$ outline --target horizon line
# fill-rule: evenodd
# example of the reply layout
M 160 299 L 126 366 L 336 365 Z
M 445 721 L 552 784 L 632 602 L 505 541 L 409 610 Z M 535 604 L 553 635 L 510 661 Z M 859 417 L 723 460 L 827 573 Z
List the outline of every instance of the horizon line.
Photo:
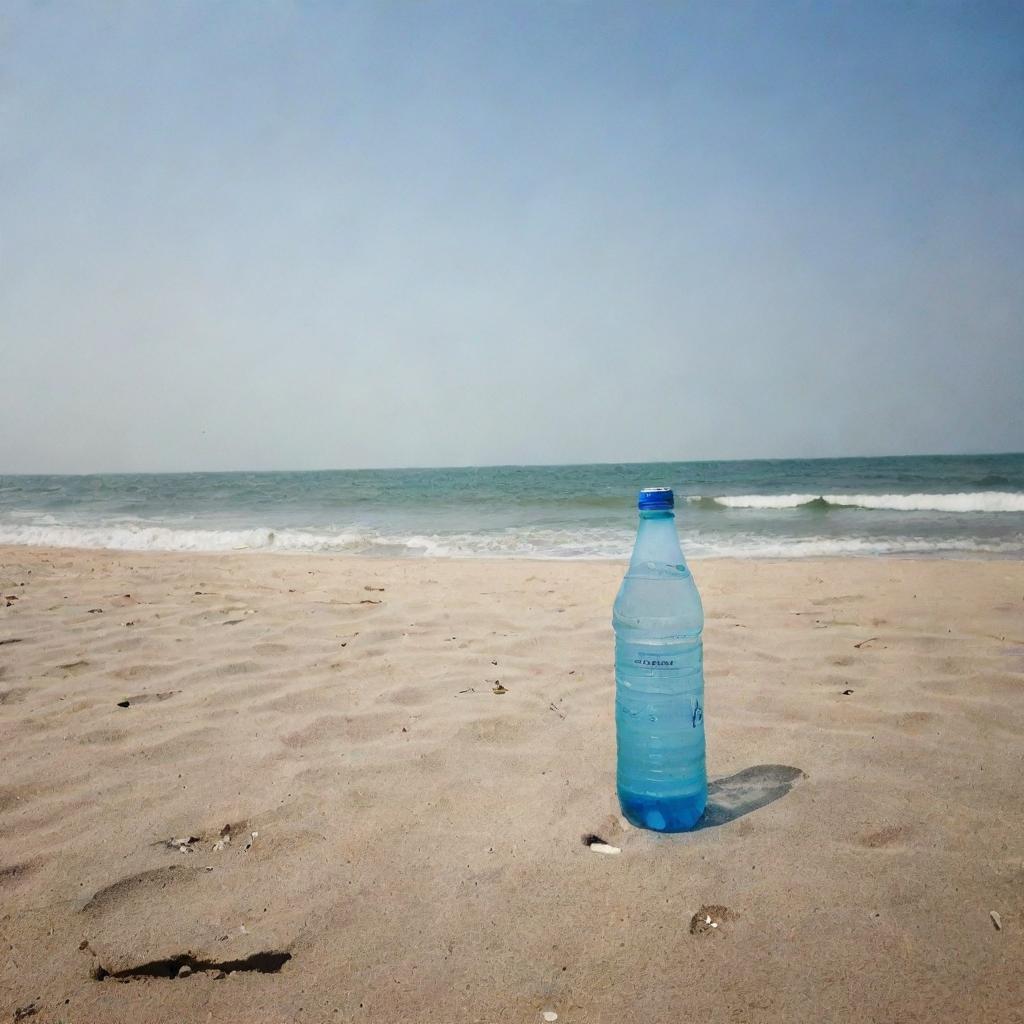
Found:
M 715 463 L 762 462 L 813 462 L 876 459 L 949 458 L 982 458 L 1024 455 L 1024 451 L 1000 451 L 996 452 L 944 452 L 873 455 L 815 456 L 811 457 L 779 456 L 751 458 L 726 458 L 657 460 L 529 463 L 489 463 L 485 464 L 378 466 L 349 468 L 337 467 L 324 467 L 308 469 L 215 469 L 193 470 L 130 470 L 46 473 L 42 472 L 0 472 L 0 478 L 19 477 L 162 476 L 227 475 L 326 473 L 357 473 L 456 470 L 519 469 L 663 465 L 695 465 Z

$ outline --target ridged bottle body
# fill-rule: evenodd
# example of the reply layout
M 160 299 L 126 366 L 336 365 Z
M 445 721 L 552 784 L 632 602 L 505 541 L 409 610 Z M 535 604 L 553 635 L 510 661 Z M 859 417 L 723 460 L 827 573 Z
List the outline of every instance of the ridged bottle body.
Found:
M 614 604 L 616 677 L 617 787 L 622 812 L 633 825 L 662 832 L 688 831 L 699 821 L 707 801 L 702 640 L 703 612 L 698 592 L 680 549 L 673 512 L 641 512 L 638 534 L 631 562 Z

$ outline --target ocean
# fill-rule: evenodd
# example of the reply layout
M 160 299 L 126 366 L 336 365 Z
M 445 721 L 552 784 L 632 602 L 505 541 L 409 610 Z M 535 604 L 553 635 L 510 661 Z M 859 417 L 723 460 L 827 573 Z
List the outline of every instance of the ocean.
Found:
M 60 476 L 0 476 L 0 544 L 178 551 L 294 551 L 384 556 L 618 559 L 629 555 L 635 531 L 635 493 L 641 486 L 671 486 L 676 490 L 678 523 L 688 557 L 790 557 L 862 555 L 1024 558 L 1024 454 L 1001 455 L 680 462 L 669 463 L 294 472 L 258 472 Z

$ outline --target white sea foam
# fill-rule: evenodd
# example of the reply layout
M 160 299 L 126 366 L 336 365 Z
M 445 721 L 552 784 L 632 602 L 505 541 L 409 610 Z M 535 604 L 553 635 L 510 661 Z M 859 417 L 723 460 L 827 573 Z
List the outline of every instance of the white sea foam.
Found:
M 295 530 L 276 531 L 264 528 L 224 530 L 206 529 L 187 529 L 127 524 L 89 526 L 55 525 L 0 525 L 0 544 L 139 551 L 196 551 L 219 552 L 242 550 L 257 551 L 275 550 L 298 551 L 343 551 L 359 543 L 363 538 L 356 534 L 342 533 L 327 535 Z
M 0 544 L 139 551 L 328 553 L 412 557 L 483 558 L 573 560 L 628 559 L 634 539 L 633 529 L 601 528 L 556 529 L 525 526 L 501 531 L 425 534 L 386 534 L 367 529 L 305 530 L 175 528 L 145 524 L 73 525 L 30 525 L 0 522 Z M 684 533 L 684 548 L 689 558 L 718 557 L 775 558 L 886 555 L 1024 556 L 1024 533 L 998 539 L 898 537 L 788 537 L 753 533 L 727 534 L 701 530 Z
M 803 558 L 853 556 L 951 555 L 1021 557 L 1024 553 L 1024 534 L 1013 540 L 991 541 L 926 539 L 922 538 L 887 538 L 827 537 L 799 538 L 771 537 L 738 537 L 699 539 L 686 546 L 687 557 L 697 559 L 710 557 L 739 558 Z
M 573 558 L 623 558 L 628 556 L 633 542 L 633 531 L 610 529 L 536 529 L 527 527 L 489 533 L 409 534 L 387 534 L 369 530 L 319 532 L 296 529 L 223 529 L 176 528 L 123 522 L 92 526 L 70 525 L 29 525 L 0 523 L 0 544 L 132 551 L 259 552 L 321 552 L 418 557 Z
M 923 493 L 901 494 L 805 494 L 720 496 L 709 499 L 722 507 L 736 509 L 791 509 L 819 502 L 835 507 L 854 507 L 876 510 L 945 512 L 961 513 L 978 512 L 1000 513 L 1005 512 L 1024 512 L 1024 494 L 994 491 L 935 494 Z M 700 502 L 705 500 L 699 497 L 690 497 L 689 502 Z
M 634 531 L 609 528 L 556 529 L 525 527 L 491 533 L 471 533 L 415 535 L 403 542 L 410 553 L 427 557 L 488 558 L 587 559 L 621 559 L 629 557 L 635 537 Z M 391 543 L 381 539 L 378 544 Z

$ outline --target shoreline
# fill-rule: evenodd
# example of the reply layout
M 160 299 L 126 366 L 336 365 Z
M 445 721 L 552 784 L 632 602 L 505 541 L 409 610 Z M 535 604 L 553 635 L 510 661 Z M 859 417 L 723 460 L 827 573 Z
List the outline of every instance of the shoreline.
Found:
M 96 547 L 71 547 L 24 544 L 0 544 L 0 570 L 4 559 L 14 558 L 23 551 L 49 557 L 127 557 L 238 558 L 261 557 L 364 562 L 370 565 L 423 563 L 494 564 L 527 563 L 572 565 L 627 565 L 630 557 L 583 557 L 499 555 L 372 555 L 334 551 L 308 551 L 266 548 L 240 548 L 231 550 L 139 549 Z M 979 552 L 953 552 L 946 554 L 904 552 L 896 553 L 786 555 L 731 555 L 691 556 L 683 547 L 688 565 L 728 563 L 774 564 L 802 564 L 854 562 L 971 563 L 1024 564 L 1024 556 Z
M 1024 562 L 1006 560 L 889 558 L 705 559 L 691 563 L 703 599 L 708 765 L 717 811 L 706 827 L 670 838 L 624 826 L 615 799 L 611 608 L 623 562 L 508 559 L 251 557 L 251 553 L 120 552 L 0 547 L 0 725 L 5 757 L 0 792 L 0 1014 L 34 1004 L 41 1021 L 326 1020 L 421 1024 L 501 1020 L 614 1021 L 676 1022 L 682 1004 L 711 1021 L 777 1022 L 867 1019 L 1012 1021 L 1022 992 L 1024 812 L 1020 752 L 1024 729 Z M 602 857 L 580 840 L 593 833 L 622 852 Z

